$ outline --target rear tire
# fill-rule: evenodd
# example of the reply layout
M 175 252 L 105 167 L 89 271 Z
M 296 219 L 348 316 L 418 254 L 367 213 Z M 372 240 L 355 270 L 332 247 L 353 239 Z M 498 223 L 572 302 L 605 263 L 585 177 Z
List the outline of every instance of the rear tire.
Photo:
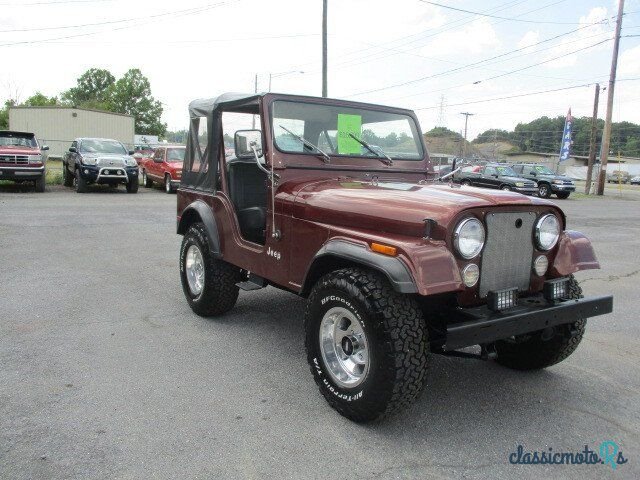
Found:
M 465 180 L 460 183 L 464 186 L 471 186 L 471 185 L 470 181 L 466 180 Z
M 422 312 L 412 297 L 395 292 L 384 277 L 377 273 L 357 268 L 349 268 L 330 273 L 321 278 L 314 287 L 308 300 L 305 315 L 305 340 L 307 356 L 311 371 L 317 385 L 330 406 L 346 417 L 357 422 L 367 422 L 382 418 L 408 406 L 417 398 L 423 388 L 428 358 L 428 337 Z
M 581 342 L 585 331 L 586 319 L 581 319 L 572 324 L 562 325 L 520 336 L 496 342 L 497 362 L 504 366 L 517 370 L 533 370 L 545 368 L 561 362 L 573 353 Z M 572 274 L 569 279 L 569 298 L 576 299 L 582 297 L 582 290 Z
M 192 310 L 197 314 L 205 317 L 221 315 L 232 309 L 238 299 L 239 289 L 235 284 L 241 281 L 241 269 L 230 264 L 215 258 L 210 250 L 206 229 L 202 223 L 194 223 L 189 229 L 183 238 L 180 254 L 180 275 L 184 294 Z M 188 282 L 187 273 L 192 270 L 187 264 L 187 256 L 188 252 L 196 252 L 200 257 L 201 264 L 199 268 L 193 269 L 202 273 L 200 288 L 196 289 Z

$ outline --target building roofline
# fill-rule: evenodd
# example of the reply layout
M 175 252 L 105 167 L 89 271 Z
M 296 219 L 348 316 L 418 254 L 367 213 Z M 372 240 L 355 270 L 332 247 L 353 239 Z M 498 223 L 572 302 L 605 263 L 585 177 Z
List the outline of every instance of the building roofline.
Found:
M 73 107 L 52 105 L 46 106 L 13 106 L 9 107 L 9 110 L 16 109 L 50 109 L 69 110 L 73 110 L 86 111 L 106 114 L 127 117 L 135 119 L 134 115 L 131 115 L 120 113 L 103 110 L 86 108 L 78 107 Z

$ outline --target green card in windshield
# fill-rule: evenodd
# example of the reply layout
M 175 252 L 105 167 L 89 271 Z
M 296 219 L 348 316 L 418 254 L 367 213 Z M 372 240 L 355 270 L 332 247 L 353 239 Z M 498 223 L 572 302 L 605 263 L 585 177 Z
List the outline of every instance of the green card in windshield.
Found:
M 348 134 L 352 134 L 358 138 L 360 138 L 361 132 L 362 118 L 360 115 L 338 114 L 337 131 L 338 154 L 360 154 L 362 145 Z

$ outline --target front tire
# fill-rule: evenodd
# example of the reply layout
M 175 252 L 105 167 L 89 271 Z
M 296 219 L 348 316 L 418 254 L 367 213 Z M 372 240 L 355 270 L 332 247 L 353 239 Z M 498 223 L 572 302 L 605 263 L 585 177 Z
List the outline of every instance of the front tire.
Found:
M 502 365 L 517 370 L 533 370 L 545 368 L 561 362 L 573 353 L 581 342 L 585 331 L 586 319 L 581 319 L 573 323 L 562 325 L 496 342 L 497 361 Z M 582 297 L 582 290 L 572 274 L 569 279 L 569 298 L 577 299 Z
M 506 191 L 512 191 L 512 187 L 508 185 L 504 185 L 500 187 L 501 190 Z
M 382 275 L 357 268 L 349 268 L 330 273 L 321 278 L 311 292 L 305 313 L 305 341 L 308 361 L 315 381 L 330 406 L 346 417 L 357 422 L 366 422 L 378 419 L 407 407 L 417 398 L 423 387 L 428 359 L 428 345 L 427 332 L 422 312 L 413 298 L 395 292 Z
M 471 185 L 470 181 L 466 180 L 465 180 L 460 183 L 464 186 L 471 186 Z
M 126 184 L 126 189 L 127 193 L 137 193 L 139 188 L 139 182 L 137 177 L 133 178 L 131 178 Z
M 538 194 L 540 198 L 549 198 L 551 195 L 551 189 L 549 185 L 544 183 L 540 183 L 538 187 Z
M 559 199 L 566 199 L 570 196 L 570 192 L 560 192 L 556 194 Z
M 174 192 L 174 190 L 171 184 L 171 178 L 169 174 L 166 174 L 165 177 L 165 193 L 170 194 Z
M 75 179 L 75 189 L 77 193 L 86 193 L 87 191 L 87 184 L 86 180 L 82 177 L 79 170 L 76 170 Z
M 197 314 L 205 317 L 221 315 L 232 309 L 238 298 L 239 289 L 235 284 L 241 281 L 241 270 L 237 267 L 215 258 L 210 250 L 206 230 L 202 223 L 194 223 L 183 238 L 180 254 L 180 275 L 184 294 L 192 310 Z
M 41 193 L 45 192 L 46 182 L 46 174 L 43 173 L 43 174 L 40 178 L 35 181 L 35 192 L 40 193 Z
M 68 169 L 68 167 L 64 162 L 62 166 L 62 171 L 63 185 L 66 187 L 72 187 L 73 185 L 74 180 Z
M 142 173 L 142 181 L 143 185 L 147 188 L 151 188 L 153 186 L 153 182 L 150 178 L 149 180 L 146 170 L 143 170 Z

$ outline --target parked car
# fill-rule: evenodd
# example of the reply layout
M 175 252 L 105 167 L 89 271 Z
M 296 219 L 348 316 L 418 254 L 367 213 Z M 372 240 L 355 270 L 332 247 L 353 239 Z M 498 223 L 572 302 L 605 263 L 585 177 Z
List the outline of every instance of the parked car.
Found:
M 570 193 L 575 191 L 575 183 L 571 178 L 566 176 L 557 174 L 544 165 L 525 163 L 511 165 L 516 174 L 521 177 L 537 182 L 538 195 L 543 198 L 548 198 L 555 193 L 558 198 L 565 199 L 569 197 Z
M 63 184 L 68 187 L 75 186 L 77 193 L 85 193 L 89 184 L 105 184 L 115 187 L 120 184 L 124 184 L 128 193 L 136 193 L 138 189 L 138 166 L 136 161 L 133 157 L 133 151 L 128 151 L 122 143 L 116 140 L 97 138 L 77 138 L 72 143 L 68 151 L 63 158 Z
M 628 172 L 619 170 L 616 170 L 611 172 L 607 177 L 607 183 L 620 183 L 625 184 L 630 181 L 630 176 Z
M 140 167 L 141 162 L 144 160 L 152 157 L 154 153 L 154 149 L 148 145 L 134 145 L 134 152 L 133 156 Z
M 35 187 L 36 192 L 44 192 L 46 183 L 46 158 L 42 152 L 48 150 L 49 147 L 45 145 L 40 146 L 34 134 L 29 132 L 22 132 L 5 130 L 0 132 L 0 180 L 9 180 L 20 183 L 27 181 L 33 182 Z
M 531 195 L 537 192 L 537 186 L 535 182 L 519 176 L 515 173 L 511 167 L 503 164 L 488 164 L 481 166 L 467 166 L 462 168 L 455 176 L 454 181 L 463 185 L 514 191 L 525 194 Z
M 431 166 L 416 115 L 410 110 L 331 99 L 270 94 L 231 94 L 190 102 L 190 141 L 177 200 L 177 233 L 183 236 L 179 257 L 179 272 L 185 299 L 198 316 L 220 316 L 234 307 L 240 290 L 257 290 L 271 285 L 307 299 L 304 318 L 306 352 L 311 372 L 324 398 L 341 414 L 357 422 L 375 420 L 411 404 L 425 384 L 428 354 L 448 354 L 472 345 L 482 345 L 482 358 L 495 357 L 500 364 L 518 370 L 542 369 L 563 360 L 576 349 L 585 331 L 585 318 L 612 312 L 612 296 L 583 298 L 574 271 L 600 268 L 589 240 L 577 231 L 565 231 L 565 213 L 550 201 L 506 191 L 491 192 L 438 182 Z M 257 116 L 270 131 L 235 130 L 234 158 L 221 155 L 226 114 Z M 393 134 L 405 138 L 403 152 L 364 155 L 359 147 L 363 132 L 380 137 Z M 206 136 L 199 136 L 200 122 L 218 126 Z M 294 384 L 280 377 L 281 390 Z M 273 348 L 290 348 L 288 338 Z M 336 143 L 327 141 L 327 132 L 335 132 Z M 253 355 L 255 361 L 269 363 L 268 358 Z M 239 376 L 248 365 L 237 365 Z
M 640 185 L 640 176 L 635 176 L 630 179 L 630 184 L 635 185 Z
M 149 188 L 153 186 L 153 182 L 157 182 L 164 185 L 166 193 L 171 193 L 176 190 L 180 182 L 185 151 L 186 146 L 176 145 L 162 146 L 156 147 L 153 157 L 141 160 L 140 166 L 142 182 L 145 187 Z

